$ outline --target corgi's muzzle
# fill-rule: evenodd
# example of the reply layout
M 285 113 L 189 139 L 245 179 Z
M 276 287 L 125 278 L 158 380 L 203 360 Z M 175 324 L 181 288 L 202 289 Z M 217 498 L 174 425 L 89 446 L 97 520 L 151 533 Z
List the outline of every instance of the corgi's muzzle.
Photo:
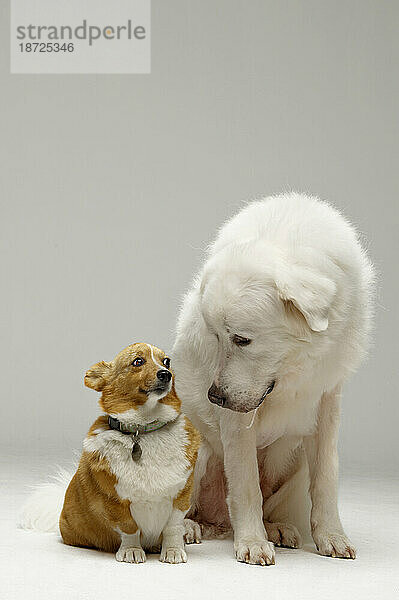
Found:
M 169 392 L 171 388 L 172 373 L 166 369 L 159 369 L 156 374 L 157 378 L 157 381 L 152 388 L 148 389 L 146 393 L 160 393 L 164 394 Z

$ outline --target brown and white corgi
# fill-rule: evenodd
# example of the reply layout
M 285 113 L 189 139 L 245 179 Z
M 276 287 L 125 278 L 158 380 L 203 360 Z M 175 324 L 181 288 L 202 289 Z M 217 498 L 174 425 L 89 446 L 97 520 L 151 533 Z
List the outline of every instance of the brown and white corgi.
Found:
M 144 343 L 138 343 L 129 346 L 120 352 L 112 362 L 98 362 L 87 371 L 84 382 L 87 386 L 102 393 L 99 403 L 104 413 L 92 425 L 83 444 L 83 451 L 78 468 L 67 489 L 59 523 L 60 531 L 64 542 L 70 545 L 97 548 L 101 550 L 115 552 L 117 561 L 140 563 L 146 560 L 145 550 L 160 551 L 160 560 L 169 563 L 181 563 L 187 560 L 184 543 L 184 518 L 190 506 L 194 468 L 201 437 L 189 420 L 180 411 L 181 403 L 175 392 L 170 360 L 160 348 Z

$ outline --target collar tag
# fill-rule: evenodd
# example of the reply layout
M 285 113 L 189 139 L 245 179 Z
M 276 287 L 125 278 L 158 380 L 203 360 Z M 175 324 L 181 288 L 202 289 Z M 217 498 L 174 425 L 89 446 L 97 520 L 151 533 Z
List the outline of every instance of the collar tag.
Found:
M 142 453 L 142 450 L 137 437 L 133 437 L 133 442 L 131 454 L 133 461 L 137 462 L 141 457 Z

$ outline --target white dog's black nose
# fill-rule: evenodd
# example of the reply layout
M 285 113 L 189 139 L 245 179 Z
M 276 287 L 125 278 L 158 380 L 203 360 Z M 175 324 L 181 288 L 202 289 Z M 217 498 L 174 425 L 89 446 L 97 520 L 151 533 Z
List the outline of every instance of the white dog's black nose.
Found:
M 227 399 L 223 394 L 219 388 L 214 384 L 212 384 L 208 391 L 208 399 L 213 403 L 221 407 L 224 407 L 226 403 Z
M 171 372 L 165 369 L 162 369 L 157 372 L 157 377 L 162 383 L 166 383 L 170 381 L 172 377 L 172 376 Z

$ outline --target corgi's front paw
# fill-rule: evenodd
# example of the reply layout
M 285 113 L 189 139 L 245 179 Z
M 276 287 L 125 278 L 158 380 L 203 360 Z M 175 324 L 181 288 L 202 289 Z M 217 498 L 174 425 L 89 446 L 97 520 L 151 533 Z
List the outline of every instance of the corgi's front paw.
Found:
M 169 548 L 162 548 L 160 556 L 160 561 L 173 564 L 183 563 L 187 562 L 187 554 L 183 548 L 167 547 Z
M 120 547 L 116 554 L 116 560 L 120 562 L 135 563 L 144 563 L 146 560 L 146 556 L 144 550 L 140 547 Z

